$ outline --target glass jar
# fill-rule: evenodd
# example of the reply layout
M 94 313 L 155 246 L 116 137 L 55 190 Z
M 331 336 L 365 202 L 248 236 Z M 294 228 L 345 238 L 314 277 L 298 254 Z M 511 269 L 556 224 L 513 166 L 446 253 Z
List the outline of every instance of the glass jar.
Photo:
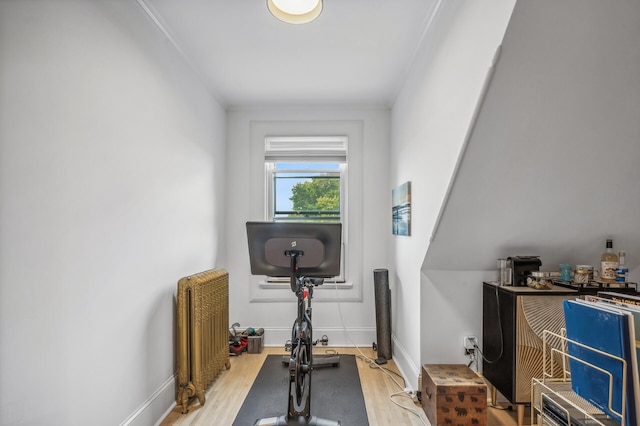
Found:
M 581 284 L 587 284 L 594 280 L 594 267 L 590 265 L 576 265 L 576 269 L 574 275 L 574 282 Z
M 531 271 L 528 276 L 526 282 L 528 286 L 537 289 L 551 289 L 553 286 L 552 278 L 549 272 L 537 271 Z

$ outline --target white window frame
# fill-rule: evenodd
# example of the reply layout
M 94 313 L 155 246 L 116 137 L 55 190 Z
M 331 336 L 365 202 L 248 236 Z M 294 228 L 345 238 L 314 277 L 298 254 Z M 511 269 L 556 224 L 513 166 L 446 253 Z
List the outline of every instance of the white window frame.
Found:
M 274 217 L 275 209 L 275 178 L 277 173 L 327 173 L 339 174 L 340 184 L 340 221 L 343 222 L 346 214 L 346 208 L 345 204 L 346 200 L 344 196 L 346 189 L 347 171 L 347 167 L 346 163 L 330 163 L 333 164 L 338 164 L 338 168 L 334 169 L 314 168 L 284 169 L 277 169 L 276 166 L 279 163 L 286 163 L 291 161 L 265 161 L 266 181 L 267 188 L 266 193 L 267 202 L 266 220 L 276 222 L 289 222 L 290 220 L 279 219 Z M 314 164 L 323 163 L 325 161 L 313 161 Z M 299 160 L 294 162 L 301 163 Z
M 301 163 L 305 162 L 312 163 L 339 163 L 338 171 L 340 175 L 340 220 L 342 224 L 342 231 L 341 270 L 340 275 L 334 278 L 325 280 L 326 283 L 332 283 L 339 286 L 347 281 L 345 274 L 347 256 L 348 214 L 348 199 L 347 195 L 348 181 L 347 147 L 348 137 L 344 136 L 284 136 L 280 137 L 265 137 L 265 221 L 277 221 L 273 216 L 275 205 L 274 197 L 275 193 L 275 173 L 284 171 L 276 168 L 276 163 L 291 162 Z M 289 278 L 266 277 L 265 286 L 274 285 L 278 287 L 285 284 L 289 284 Z M 327 169 L 287 169 L 286 172 L 326 172 Z M 337 169 L 328 169 L 332 171 Z

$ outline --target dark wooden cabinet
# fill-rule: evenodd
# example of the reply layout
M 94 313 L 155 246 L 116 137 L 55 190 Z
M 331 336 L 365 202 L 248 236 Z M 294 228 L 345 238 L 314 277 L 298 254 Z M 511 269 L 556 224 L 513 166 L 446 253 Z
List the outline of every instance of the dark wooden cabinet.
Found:
M 491 385 L 513 404 L 529 404 L 531 400 L 531 385 L 533 377 L 539 378 L 542 372 L 543 331 L 548 330 L 558 333 L 564 326 L 563 299 L 579 297 L 578 291 L 561 287 L 555 287 L 549 290 L 538 290 L 527 287 L 504 287 L 489 283 L 483 283 L 483 334 L 482 338 L 483 364 L 483 375 Z
M 548 290 L 538 290 L 527 287 L 498 286 L 494 283 L 483 283 L 482 367 L 484 376 L 490 386 L 490 394 L 494 398 L 497 390 L 512 404 L 517 405 L 518 415 L 518 425 L 522 425 L 524 414 L 524 407 L 532 402 L 531 391 L 533 378 L 541 379 L 543 368 L 543 341 L 544 329 L 560 335 L 565 326 L 563 300 L 574 299 L 589 294 L 595 295 L 599 291 L 611 291 L 619 293 L 638 295 L 636 283 L 629 283 L 622 287 L 608 288 L 601 284 L 578 287 L 565 287 L 557 285 Z M 556 358 L 555 369 L 550 373 L 557 377 L 562 375 L 560 360 Z M 558 349 L 561 343 L 558 339 L 549 338 L 547 344 Z

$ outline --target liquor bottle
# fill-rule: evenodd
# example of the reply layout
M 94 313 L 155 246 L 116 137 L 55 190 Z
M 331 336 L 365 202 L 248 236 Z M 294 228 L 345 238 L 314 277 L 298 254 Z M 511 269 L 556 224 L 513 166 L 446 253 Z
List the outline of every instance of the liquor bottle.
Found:
M 613 252 L 613 246 L 612 239 L 606 239 L 606 251 L 602 254 L 601 259 L 601 280 L 606 283 L 616 283 L 616 270 L 618 267 L 618 255 Z
M 618 267 L 616 270 L 616 282 L 621 282 L 623 283 L 627 281 L 627 278 L 628 270 L 625 264 L 626 251 L 619 251 L 618 254 L 619 262 Z

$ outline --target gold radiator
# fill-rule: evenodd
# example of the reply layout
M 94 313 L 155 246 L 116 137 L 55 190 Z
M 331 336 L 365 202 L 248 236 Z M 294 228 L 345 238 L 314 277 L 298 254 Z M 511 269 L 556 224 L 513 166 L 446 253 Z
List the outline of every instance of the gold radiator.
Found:
M 196 395 L 201 405 L 205 404 L 205 391 L 223 367 L 230 368 L 229 351 L 228 302 L 229 298 L 228 285 L 228 272 L 223 269 L 213 269 L 182 278 L 178 281 L 177 304 L 177 336 L 178 388 L 176 402 L 182 406 L 182 413 L 187 413 L 189 400 Z

